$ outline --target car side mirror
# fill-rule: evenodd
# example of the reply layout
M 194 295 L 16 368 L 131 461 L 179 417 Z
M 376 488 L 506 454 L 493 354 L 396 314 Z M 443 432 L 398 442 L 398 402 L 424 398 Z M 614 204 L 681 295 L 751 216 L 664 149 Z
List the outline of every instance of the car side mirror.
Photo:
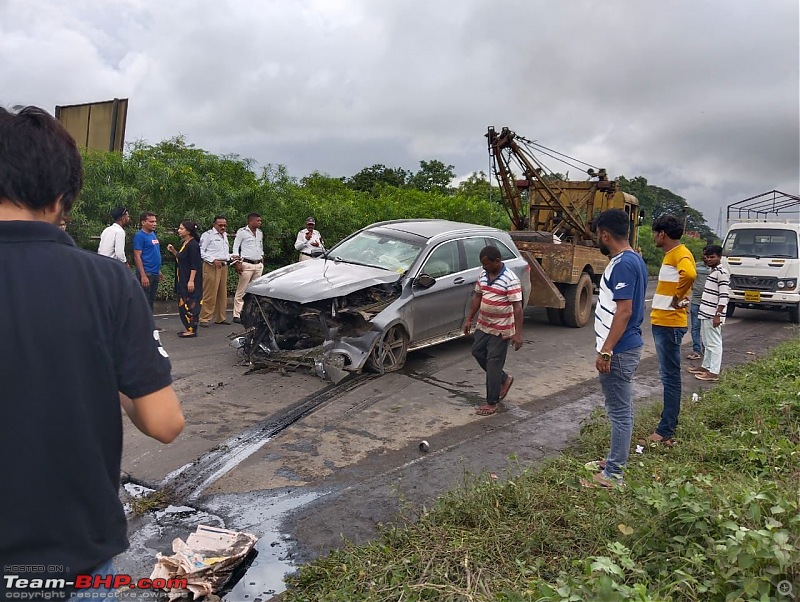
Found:
M 436 279 L 427 274 L 423 273 L 418 276 L 413 282 L 413 286 L 418 286 L 425 289 L 430 288 L 436 281 Z

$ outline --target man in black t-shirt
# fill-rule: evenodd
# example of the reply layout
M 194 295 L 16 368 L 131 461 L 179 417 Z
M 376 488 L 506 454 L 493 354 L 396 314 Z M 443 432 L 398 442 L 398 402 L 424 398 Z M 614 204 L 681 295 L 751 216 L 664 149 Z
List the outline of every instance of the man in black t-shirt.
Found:
M 42 109 L 28 107 L 15 114 L 0 108 L 0 304 L 0 455 L 3 459 L 3 491 L 0 495 L 0 565 L 5 569 L 0 584 L 0 597 L 14 597 L 38 578 L 72 581 L 76 575 L 110 570 L 109 561 L 128 547 L 126 519 L 118 496 L 122 442 L 121 405 L 139 430 L 163 443 L 171 442 L 180 434 L 185 420 L 171 382 L 170 362 L 161 344 L 144 294 L 123 263 L 76 248 L 71 238 L 57 226 L 63 215 L 69 211 L 83 184 L 81 158 L 73 139 L 60 124 Z

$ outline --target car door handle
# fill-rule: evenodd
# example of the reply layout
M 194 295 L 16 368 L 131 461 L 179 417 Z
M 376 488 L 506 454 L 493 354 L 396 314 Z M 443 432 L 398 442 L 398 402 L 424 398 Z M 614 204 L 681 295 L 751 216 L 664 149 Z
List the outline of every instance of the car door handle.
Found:
M 455 284 L 461 284 L 465 282 L 465 278 L 463 277 L 458 277 L 452 282 Z

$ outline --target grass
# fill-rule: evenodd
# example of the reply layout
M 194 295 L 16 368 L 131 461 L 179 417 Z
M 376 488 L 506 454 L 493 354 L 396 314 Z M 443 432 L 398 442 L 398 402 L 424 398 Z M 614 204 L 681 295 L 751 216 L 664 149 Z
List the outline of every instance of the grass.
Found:
M 415 518 L 383 531 L 377 540 L 362 546 L 348 545 L 302 568 L 291 578 L 283 601 L 418 601 L 522 601 L 637 600 L 641 601 L 778 600 L 776 584 L 785 579 L 800 587 L 800 340 L 781 345 L 766 358 L 725 372 L 720 383 L 696 402 L 686 402 L 682 408 L 678 447 L 648 447 L 643 455 L 632 454 L 626 475 L 627 488 L 617 491 L 583 489 L 577 482 L 586 461 L 602 457 L 607 452 L 609 431 L 606 420 L 598 413 L 568 452 L 534 467 L 520 467 L 512 457 L 507 475 L 497 480 L 490 475 L 470 475 L 461 488 L 443 495 L 432 508 L 418 511 Z M 645 437 L 661 410 L 653 406 L 638 414 L 634 440 Z
M 165 508 L 171 503 L 172 493 L 169 489 L 159 489 L 145 496 L 135 497 L 130 500 L 130 504 L 133 515 L 139 516 L 149 512 Z

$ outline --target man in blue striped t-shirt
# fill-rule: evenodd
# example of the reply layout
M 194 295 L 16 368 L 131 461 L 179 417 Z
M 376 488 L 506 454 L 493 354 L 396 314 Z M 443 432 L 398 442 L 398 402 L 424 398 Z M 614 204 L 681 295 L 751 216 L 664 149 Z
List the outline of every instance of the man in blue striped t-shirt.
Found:
M 594 222 L 599 248 L 603 254 L 610 256 L 610 261 L 603 274 L 595 314 L 596 352 L 596 367 L 605 399 L 605 406 L 611 425 L 611 447 L 606 459 L 597 463 L 602 470 L 596 473 L 591 480 L 581 480 L 583 485 L 589 487 L 611 487 L 622 483 L 622 470 L 628 459 L 633 427 L 632 378 L 639 363 L 643 344 L 641 325 L 644 315 L 645 294 L 648 277 L 646 265 L 640 255 L 631 248 L 628 241 L 629 217 L 622 209 L 611 209 L 601 213 Z

